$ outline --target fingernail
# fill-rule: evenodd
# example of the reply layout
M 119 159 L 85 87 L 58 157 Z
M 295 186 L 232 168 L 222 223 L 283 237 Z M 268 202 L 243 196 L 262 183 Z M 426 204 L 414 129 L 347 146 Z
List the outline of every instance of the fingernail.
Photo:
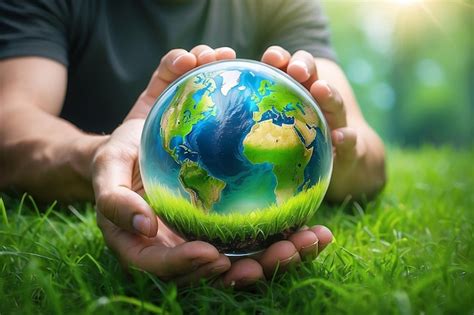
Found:
M 210 269 L 210 273 L 213 275 L 217 275 L 222 273 L 227 270 L 228 266 L 224 265 L 220 265 L 216 266 Z
M 283 55 L 280 51 L 273 49 L 269 49 L 269 52 L 271 52 L 277 56 L 279 60 L 279 61 L 283 61 L 284 60 L 284 56 Z
M 211 55 L 215 53 L 214 52 L 213 50 L 206 50 L 202 52 L 198 55 L 198 59 L 201 59 Z
M 176 58 L 173 62 L 172 65 L 175 66 L 181 61 L 179 60 L 182 60 L 186 55 L 186 53 L 183 54 L 177 57 Z
M 132 224 L 134 229 L 141 234 L 147 236 L 149 236 L 150 233 L 151 223 L 149 218 L 144 216 L 145 215 L 138 214 L 133 217 L 133 219 Z
M 326 89 L 327 97 L 331 97 L 332 95 L 332 91 L 327 81 L 325 80 L 319 80 L 319 83 Z
M 301 250 L 302 255 L 305 260 L 311 260 L 315 259 L 318 255 L 318 250 L 319 240 L 318 240 L 313 243 L 307 246 L 302 247 Z
M 294 254 L 287 258 L 283 260 L 280 260 L 279 262 L 280 266 L 284 266 L 291 262 L 296 256 L 298 253 L 299 252 L 295 252 Z
M 293 67 L 294 65 L 298 65 L 299 67 L 303 68 L 305 72 L 305 76 L 308 77 L 310 76 L 309 72 L 307 68 L 307 66 L 303 61 L 299 60 L 296 60 L 292 62 Z
M 191 263 L 194 270 L 195 270 L 197 269 L 210 261 L 206 260 L 205 260 L 201 258 L 196 258 L 198 259 L 194 259 Z
M 343 143 L 344 141 L 344 134 L 340 131 L 336 131 L 335 133 L 336 143 Z
M 307 251 L 313 250 L 316 246 L 316 249 L 319 242 L 319 240 L 316 240 L 316 241 L 312 243 L 309 245 L 301 247 L 301 250 L 309 250 Z

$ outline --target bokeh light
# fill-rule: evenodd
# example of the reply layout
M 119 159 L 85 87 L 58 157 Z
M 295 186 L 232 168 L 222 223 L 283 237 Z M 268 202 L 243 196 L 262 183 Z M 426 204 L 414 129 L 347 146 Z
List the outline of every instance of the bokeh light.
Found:
M 450 144 L 465 146 L 473 145 L 474 126 L 472 122 L 474 103 L 474 15 L 474 2 L 464 0 L 390 0 L 368 1 L 343 1 L 323 0 L 323 6 L 329 18 L 334 46 L 338 56 L 338 61 L 346 73 L 353 88 L 366 119 L 382 137 L 386 142 L 407 145 L 418 145 L 423 143 Z

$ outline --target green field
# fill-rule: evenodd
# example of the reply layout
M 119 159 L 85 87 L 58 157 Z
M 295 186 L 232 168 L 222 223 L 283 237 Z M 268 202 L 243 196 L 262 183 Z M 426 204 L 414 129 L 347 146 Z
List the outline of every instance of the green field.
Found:
M 335 232 L 336 241 L 313 263 L 306 263 L 298 268 L 264 283 L 260 283 L 249 292 L 217 289 L 203 283 L 195 287 L 177 290 L 173 284 L 163 283 L 151 275 L 132 270 L 129 274 L 123 273 L 114 256 L 105 248 L 100 232 L 96 226 L 93 208 L 89 205 L 59 206 L 36 206 L 28 196 L 21 200 L 4 194 L 0 203 L 0 314 L 54 314 L 189 313 L 216 314 L 225 313 L 316 314 L 320 313 L 389 314 L 474 314 L 474 304 L 474 150 L 439 149 L 427 147 L 419 150 L 407 150 L 393 149 L 389 151 L 389 182 L 384 192 L 377 200 L 365 205 L 348 202 L 343 206 L 322 206 L 311 222 L 328 225 Z

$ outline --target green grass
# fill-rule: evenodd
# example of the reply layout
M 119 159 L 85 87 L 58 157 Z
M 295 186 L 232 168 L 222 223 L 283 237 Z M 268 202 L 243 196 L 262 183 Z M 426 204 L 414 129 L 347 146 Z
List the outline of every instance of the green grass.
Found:
M 384 193 L 375 201 L 363 206 L 348 202 L 346 207 L 322 207 L 313 219 L 313 223 L 324 223 L 332 229 L 337 240 L 314 262 L 260 284 L 251 292 L 215 289 L 204 283 L 191 288 L 177 290 L 173 284 L 165 284 L 151 275 L 133 270 L 128 274 L 122 272 L 115 258 L 104 246 L 100 232 L 96 226 L 93 208 L 87 205 L 63 206 L 35 206 L 28 197 L 20 200 L 4 195 L 0 205 L 0 314 L 75 314 L 82 313 L 109 314 L 132 313 L 253 313 L 258 312 L 280 314 L 354 313 L 359 314 L 474 314 L 474 167 L 474 150 L 464 150 L 425 148 L 417 151 L 393 150 L 389 152 L 390 179 Z
M 184 197 L 171 191 L 162 185 L 156 184 L 152 186 L 147 197 L 150 204 L 159 216 L 184 235 L 189 236 L 188 239 L 213 240 L 218 243 L 225 244 L 231 242 L 240 243 L 252 239 L 263 239 L 289 229 L 297 230 L 310 218 L 320 204 L 328 184 L 327 180 L 323 179 L 310 188 L 291 198 L 281 206 L 274 205 L 248 213 L 233 212 L 223 215 L 215 212 L 207 213 L 202 209 L 195 206 Z M 254 250 L 259 248 L 250 248 Z

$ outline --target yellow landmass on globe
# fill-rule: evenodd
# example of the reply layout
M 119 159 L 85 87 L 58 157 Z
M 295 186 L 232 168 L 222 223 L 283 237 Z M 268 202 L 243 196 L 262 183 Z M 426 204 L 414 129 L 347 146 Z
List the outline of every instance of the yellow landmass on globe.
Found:
M 310 128 L 305 124 L 307 123 L 295 119 L 295 128 L 300 134 L 304 141 L 304 144 L 307 148 L 314 141 L 317 135 L 316 129 L 314 128 Z
M 312 156 L 313 148 L 307 149 L 304 144 L 298 136 L 294 125 L 288 125 L 284 124 L 281 126 L 273 124 L 271 119 L 255 124 L 243 141 L 243 154 L 254 164 L 269 162 L 273 165 L 273 171 L 276 177 L 277 181 L 275 193 L 278 206 L 283 203 L 291 197 L 295 195 L 299 186 L 303 184 L 304 180 L 304 170 Z

